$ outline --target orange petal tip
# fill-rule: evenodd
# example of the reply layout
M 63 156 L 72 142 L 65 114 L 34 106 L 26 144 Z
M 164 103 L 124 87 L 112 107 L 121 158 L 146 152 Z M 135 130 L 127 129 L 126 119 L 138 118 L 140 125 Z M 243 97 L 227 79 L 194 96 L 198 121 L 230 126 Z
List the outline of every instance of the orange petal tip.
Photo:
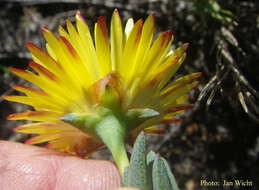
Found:
M 65 37 L 61 36 L 60 37 L 61 42 L 63 42 L 71 54 L 72 55 L 75 57 L 77 56 L 76 52 L 73 47 Z
M 15 128 L 14 126 L 13 131 L 16 132 L 18 131 L 20 127 L 18 126 L 16 127 Z
M 31 144 L 32 143 L 32 139 L 29 139 L 25 141 L 24 144 Z
M 191 88 L 193 89 L 197 88 L 200 84 L 200 82 L 196 81 L 196 84 Z
M 172 112 L 176 112 L 182 110 L 186 110 L 194 108 L 194 104 L 189 104 L 191 105 L 182 106 L 174 107 L 167 110 L 168 113 Z
M 12 68 L 9 70 L 13 73 L 25 73 L 25 71 L 20 69 L 15 68 Z
M 99 16 L 98 19 L 97 23 L 98 22 L 99 23 L 103 23 L 101 24 L 105 23 L 105 19 L 104 16 Z
M 76 15 L 76 19 L 81 20 L 86 24 L 87 24 L 86 20 L 85 19 L 82 15 L 80 11 L 77 11 Z
M 12 114 L 6 117 L 7 120 L 11 120 L 16 117 L 17 114 Z
M 30 42 L 26 42 L 25 44 L 27 48 L 34 46 L 36 46 Z
M 120 18 L 119 12 L 117 8 L 116 10 L 115 8 L 114 13 L 115 14 Z
M 101 17 L 98 17 L 98 21 L 97 22 L 102 31 L 104 36 L 107 36 L 108 32 L 107 30 L 105 18 L 103 16 L 99 16 Z
M 170 36 L 173 35 L 173 30 L 171 28 L 168 32 L 168 33 Z
M 4 99 L 5 99 L 9 96 L 0 96 Z
M 31 68 L 32 65 L 32 67 L 36 65 L 36 63 L 32 61 L 28 61 L 30 62 L 28 63 Z
M 26 46 L 30 52 L 30 49 L 36 49 L 42 52 L 42 50 L 38 47 L 32 43 L 30 42 L 26 42 Z
M 165 120 L 161 122 L 164 124 L 172 124 L 176 123 L 181 122 L 181 119 L 174 119 L 170 120 Z
M 194 74 L 194 78 L 196 79 L 202 76 L 202 72 L 198 72 Z
M 50 79 L 53 80 L 55 80 L 55 76 L 49 71 L 45 68 L 38 64 L 34 62 L 30 61 L 29 64 L 29 66 L 37 72 L 40 73 L 38 72 L 42 73 Z
M 162 134 L 160 135 L 165 134 L 165 130 L 161 129 L 156 129 L 158 130 L 153 130 L 152 133 L 155 134 Z
M 13 85 L 13 86 L 10 87 L 14 89 L 18 89 L 24 86 L 17 85 Z
M 46 27 L 42 27 L 42 31 L 45 32 L 49 32 L 49 31 Z
M 45 145 L 45 148 L 50 149 L 52 145 L 53 144 L 47 143 L 49 144 Z
M 188 43 L 184 43 L 186 44 L 183 44 L 185 50 L 187 50 L 187 48 L 188 48 L 190 44 Z
M 151 14 L 152 20 L 155 20 L 156 14 L 154 13 Z
M 161 37 L 162 37 L 161 45 L 163 46 L 168 44 L 170 41 L 172 37 L 173 31 L 171 30 L 167 30 L 169 31 L 163 32 Z

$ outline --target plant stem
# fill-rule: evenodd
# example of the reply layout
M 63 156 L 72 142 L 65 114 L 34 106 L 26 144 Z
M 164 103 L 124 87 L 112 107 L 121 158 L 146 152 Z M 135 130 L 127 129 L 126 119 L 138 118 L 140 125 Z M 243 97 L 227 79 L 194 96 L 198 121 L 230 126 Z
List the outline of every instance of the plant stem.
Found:
M 124 171 L 127 166 L 129 165 L 129 161 L 125 148 L 125 138 L 126 128 L 125 123 L 118 119 L 115 115 L 111 114 L 109 114 L 100 121 L 95 127 L 96 134 L 101 138 L 103 142 L 108 148 L 111 152 L 113 156 L 115 162 L 120 172 L 121 176 L 123 176 Z

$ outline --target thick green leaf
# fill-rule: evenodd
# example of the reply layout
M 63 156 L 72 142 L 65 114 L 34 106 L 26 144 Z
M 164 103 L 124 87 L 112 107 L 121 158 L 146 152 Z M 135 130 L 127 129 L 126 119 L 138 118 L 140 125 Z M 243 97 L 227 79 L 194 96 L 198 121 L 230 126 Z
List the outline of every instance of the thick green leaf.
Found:
M 168 174 L 166 167 L 163 161 L 160 156 L 157 156 L 153 164 L 152 178 L 153 180 L 153 190 L 171 190 L 172 188 Z
M 154 161 L 157 156 L 155 153 L 156 152 L 150 151 L 147 156 L 147 180 L 148 190 L 153 190 L 152 174 L 153 165 Z
M 142 190 L 148 190 L 147 187 L 147 173 L 146 154 L 146 142 L 145 137 L 143 131 L 137 138 L 136 142 L 135 142 L 131 159 L 129 167 L 128 176 L 128 180 L 124 180 L 128 182 L 126 185 L 127 186 L 134 187 L 138 188 Z
M 141 190 L 179 190 L 174 177 L 166 160 L 157 154 L 152 151 L 151 150 L 146 157 L 146 143 L 144 133 L 143 135 L 143 131 L 138 137 L 136 141 L 133 149 L 133 153 L 131 159 L 130 164 L 125 170 L 122 181 L 123 186 L 131 187 L 135 187 Z
M 148 166 L 153 164 L 154 161 L 157 156 L 154 151 L 150 151 L 147 156 L 147 164 Z
M 122 177 L 122 186 L 128 186 L 129 171 L 129 166 L 127 167 L 126 167 Z
M 167 173 L 167 177 L 168 176 L 173 190 L 179 190 L 179 189 L 174 176 L 166 160 L 162 157 L 162 160 L 166 169 Z

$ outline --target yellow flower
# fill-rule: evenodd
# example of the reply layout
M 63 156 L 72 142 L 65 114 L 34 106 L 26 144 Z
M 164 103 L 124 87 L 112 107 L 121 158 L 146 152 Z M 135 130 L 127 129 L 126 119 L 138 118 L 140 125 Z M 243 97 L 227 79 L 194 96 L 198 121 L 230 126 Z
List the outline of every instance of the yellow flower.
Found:
M 123 135 L 121 142 L 133 142 L 140 131 L 148 133 L 160 133 L 164 132 L 155 125 L 162 123 L 172 123 L 180 121 L 173 116 L 193 106 L 189 104 L 184 104 L 187 100 L 189 91 L 198 85 L 197 79 L 201 73 L 190 74 L 174 81 L 170 81 L 186 57 L 187 43 L 172 51 L 170 49 L 173 39 L 172 30 L 161 33 L 153 43 L 154 21 L 155 17 L 152 13 L 143 23 L 142 18 L 134 23 L 133 19 L 129 19 L 124 30 L 123 30 L 119 14 L 116 9 L 112 16 L 110 28 L 110 41 L 104 17 L 99 17 L 94 30 L 94 43 L 87 25 L 79 11 L 76 15 L 76 30 L 70 21 L 66 22 L 67 31 L 60 27 L 58 38 L 46 28 L 43 29 L 43 35 L 47 42 L 46 45 L 47 53 L 30 43 L 26 43 L 34 62 L 30 62 L 29 65 L 33 72 L 27 70 L 11 69 L 13 73 L 41 89 L 24 86 L 13 86 L 14 89 L 25 94 L 25 96 L 5 96 L 5 100 L 31 105 L 35 110 L 9 115 L 8 120 L 28 120 L 36 122 L 18 126 L 15 131 L 23 133 L 39 134 L 25 142 L 33 144 L 48 142 L 48 148 L 64 151 L 84 157 L 89 155 L 106 145 L 112 150 L 112 144 L 105 142 L 113 138 L 113 127 L 119 125 L 123 127 L 119 133 Z

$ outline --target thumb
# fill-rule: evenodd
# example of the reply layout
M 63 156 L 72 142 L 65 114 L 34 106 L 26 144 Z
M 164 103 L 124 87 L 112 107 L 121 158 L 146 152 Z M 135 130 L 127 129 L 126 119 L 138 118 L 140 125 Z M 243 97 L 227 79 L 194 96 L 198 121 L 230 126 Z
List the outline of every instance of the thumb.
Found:
M 122 188 L 111 189 L 114 190 L 139 190 L 139 189 L 128 187 L 120 187 Z

